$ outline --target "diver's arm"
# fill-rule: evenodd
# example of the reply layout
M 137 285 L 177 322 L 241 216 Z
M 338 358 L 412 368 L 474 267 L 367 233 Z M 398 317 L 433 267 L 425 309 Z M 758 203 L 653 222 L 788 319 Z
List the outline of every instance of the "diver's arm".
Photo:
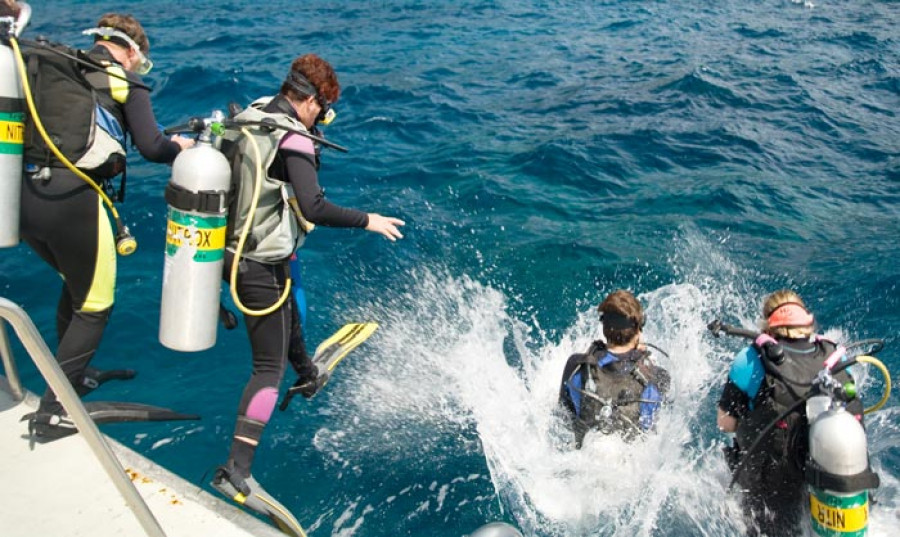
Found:
M 653 373 L 652 374 L 653 380 L 661 394 L 665 397 L 671 387 L 671 376 L 667 370 L 657 365 L 653 365 L 652 368 Z
M 749 408 L 749 398 L 730 378 L 726 383 L 718 403 L 717 414 L 717 425 L 721 431 L 730 433 L 736 431 L 739 419 L 744 416 Z
M 151 162 L 171 164 L 183 147 L 193 145 L 191 140 L 184 138 L 185 144 L 166 138 L 160 131 L 151 104 L 149 91 L 133 85 L 129 90 L 128 98 L 123 106 L 124 115 L 128 130 L 134 143 L 143 157 Z
M 718 407 L 717 423 L 718 427 L 722 432 L 731 433 L 735 432 L 737 428 L 737 418 L 729 414 L 724 410 Z
M 303 217 L 314 224 L 329 227 L 356 228 L 366 228 L 369 223 L 369 215 L 359 210 L 342 207 L 327 200 L 319 184 L 312 155 L 291 151 L 282 150 L 286 174 L 294 190 Z
M 572 389 L 569 385 L 570 380 L 580 365 L 580 361 L 584 358 L 584 354 L 572 354 L 568 359 L 564 367 L 560 383 L 559 398 L 559 404 L 568 411 L 572 418 L 577 417 L 577 408 L 572 396 Z

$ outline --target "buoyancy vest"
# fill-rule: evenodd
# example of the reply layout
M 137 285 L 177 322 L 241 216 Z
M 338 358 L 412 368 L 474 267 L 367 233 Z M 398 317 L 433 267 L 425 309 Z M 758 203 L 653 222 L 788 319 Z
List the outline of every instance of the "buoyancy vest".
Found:
M 756 394 L 747 394 L 752 399 L 748 415 L 739 421 L 736 433 L 737 444 L 745 451 L 759 438 L 760 432 L 802 398 L 811 388 L 826 359 L 837 350 L 837 344 L 820 336 L 808 340 L 771 340 L 767 343 L 776 343 L 783 353 L 783 359 L 779 364 L 767 357 L 769 350 L 758 343 L 754 345 L 765 371 L 765 376 Z M 779 422 L 771 432 L 764 438 L 751 456 L 749 471 L 741 472 L 745 479 L 756 479 L 764 468 L 773 466 L 779 468 L 778 472 L 791 472 L 797 479 L 801 479 L 808 449 L 808 425 L 803 404 Z M 852 377 L 844 370 L 833 376 L 840 383 L 852 382 Z M 847 405 L 849 411 L 861 413 L 861 404 L 856 400 Z
M 634 350 L 622 356 L 617 356 L 609 352 L 603 341 L 595 341 L 587 353 L 577 356 L 575 369 L 567 381 L 568 387 L 580 394 L 580 399 L 576 405 L 576 419 L 582 428 L 599 430 L 604 433 L 619 433 L 628 438 L 651 429 L 668 383 L 667 375 L 651 361 L 649 351 Z
M 88 52 L 72 49 L 63 45 L 40 42 L 39 46 L 29 48 L 24 54 L 28 78 L 38 116 L 51 139 L 65 157 L 77 167 L 92 177 L 106 180 L 125 171 L 126 142 L 124 113 L 121 106 L 127 101 L 131 84 L 141 84 L 118 64 L 110 60 L 111 56 L 98 49 Z M 42 167 L 63 167 L 62 163 L 53 155 L 35 126 L 30 111 L 25 131 L 25 163 Z
M 242 121 L 255 122 L 264 121 L 272 123 L 273 128 L 246 125 L 249 137 L 239 130 L 228 130 L 224 137 L 223 150 L 232 162 L 232 200 L 229 211 L 226 248 L 231 252 L 235 251 L 243 228 L 248 219 L 257 179 L 257 164 L 262 168 L 262 183 L 250 231 L 242 252 L 242 256 L 262 263 L 273 264 L 286 260 L 301 246 L 306 234 L 313 226 L 304 220 L 299 211 L 290 182 L 269 176 L 269 170 L 276 157 L 281 141 L 290 131 L 276 128 L 277 124 L 306 131 L 305 127 L 293 117 L 283 113 L 269 113 L 261 110 L 272 99 L 264 98 L 256 101 L 233 118 L 238 122 Z M 258 163 L 251 138 L 257 143 L 260 159 Z

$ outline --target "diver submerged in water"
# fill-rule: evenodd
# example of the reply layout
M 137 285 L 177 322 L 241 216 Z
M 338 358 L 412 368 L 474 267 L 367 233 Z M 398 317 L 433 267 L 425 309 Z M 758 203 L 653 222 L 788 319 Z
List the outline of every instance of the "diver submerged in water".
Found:
M 837 351 L 837 345 L 814 332 L 814 318 L 796 292 L 781 290 L 768 295 L 762 306 L 762 333 L 752 345 L 744 348 L 736 355 L 718 403 L 717 421 L 720 431 L 736 433 L 734 445 L 725 450 L 729 465 L 734 472 L 736 482 L 745 492 L 743 499 L 750 535 L 764 534 L 771 537 L 798 535 L 807 497 L 805 479 L 809 428 L 804 405 L 785 415 L 765 437 L 761 431 L 802 399 L 810 390 L 825 361 Z M 846 410 L 861 420 L 863 412 L 862 402 L 857 398 L 847 402 Z M 833 375 L 841 384 L 854 382 L 845 370 Z M 751 453 L 747 449 L 754 444 L 757 448 Z
M 599 340 L 593 342 L 587 352 L 572 355 L 565 365 L 560 388 L 559 401 L 571 419 L 577 448 L 581 447 L 584 437 L 589 430 L 598 430 L 606 434 L 614 433 L 630 439 L 652 429 L 670 382 L 669 373 L 653 361 L 646 345 L 640 341 L 645 320 L 643 309 L 632 293 L 624 290 L 617 290 L 607 296 L 598 308 L 606 342 Z

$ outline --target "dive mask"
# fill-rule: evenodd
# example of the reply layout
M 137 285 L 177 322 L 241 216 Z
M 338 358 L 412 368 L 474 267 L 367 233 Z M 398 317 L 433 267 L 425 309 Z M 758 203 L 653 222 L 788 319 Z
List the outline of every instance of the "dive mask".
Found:
M 331 108 L 332 104 L 326 100 L 324 96 L 320 94 L 318 90 L 302 73 L 292 70 L 284 81 L 301 95 L 313 96 L 320 107 L 320 112 L 316 119 L 316 124 L 328 125 L 333 121 L 336 116 L 335 111 Z
M 321 110 L 316 119 L 317 124 L 328 125 L 332 123 L 336 116 L 336 113 L 329 102 L 322 98 L 316 97 L 317 101 L 320 106 Z
M 108 27 L 99 27 L 85 30 L 81 33 L 84 35 L 91 35 L 98 36 L 104 40 L 109 41 L 116 39 L 128 46 L 138 55 L 139 63 L 135 70 L 136 73 L 143 76 L 150 72 L 153 66 L 153 62 L 143 54 L 136 42 L 129 36 L 123 32 L 114 28 Z

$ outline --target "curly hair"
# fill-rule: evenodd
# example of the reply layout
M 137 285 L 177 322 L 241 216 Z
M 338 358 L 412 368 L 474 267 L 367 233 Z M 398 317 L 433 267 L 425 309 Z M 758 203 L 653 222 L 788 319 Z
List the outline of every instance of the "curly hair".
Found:
M 145 55 L 149 55 L 150 44 L 149 40 L 141 24 L 132 16 L 128 14 L 107 13 L 102 16 L 96 25 L 99 27 L 106 27 L 113 28 L 122 32 L 129 36 L 138 46 L 141 52 Z
M 340 95 L 340 86 L 335 72 L 330 64 L 315 54 L 307 54 L 297 58 L 292 62 L 291 70 L 302 74 L 316 89 L 319 96 L 323 97 L 330 103 L 336 102 Z M 283 83 L 280 92 L 287 97 L 298 100 L 309 96 L 302 95 L 287 83 Z

